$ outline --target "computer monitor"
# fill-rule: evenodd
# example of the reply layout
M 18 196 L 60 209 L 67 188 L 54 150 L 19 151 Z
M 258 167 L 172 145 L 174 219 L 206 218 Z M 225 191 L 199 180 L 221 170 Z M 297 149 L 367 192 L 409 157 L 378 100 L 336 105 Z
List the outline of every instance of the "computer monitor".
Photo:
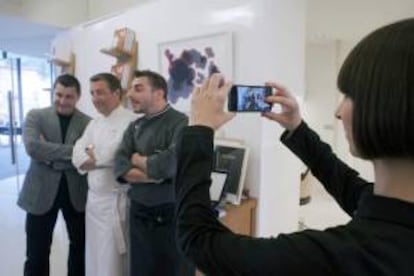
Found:
M 225 186 L 226 200 L 233 204 L 240 204 L 243 189 L 245 180 L 246 171 L 249 149 L 244 144 L 230 140 L 217 139 L 215 142 L 214 165 L 213 170 L 217 172 L 222 172 L 227 174 L 226 180 L 224 186 Z

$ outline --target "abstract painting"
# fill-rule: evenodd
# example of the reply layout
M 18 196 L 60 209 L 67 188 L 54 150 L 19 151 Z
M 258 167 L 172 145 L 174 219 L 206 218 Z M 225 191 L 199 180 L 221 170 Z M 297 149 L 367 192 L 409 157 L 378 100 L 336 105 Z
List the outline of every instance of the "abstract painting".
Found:
M 214 73 L 219 72 L 224 74 L 227 79 L 231 79 L 233 63 L 232 56 L 232 38 L 231 33 L 225 33 L 213 34 L 194 38 L 162 43 L 159 46 L 159 52 L 160 72 L 166 78 L 168 85 L 168 101 L 176 108 L 184 112 L 188 112 L 190 108 L 190 97 L 194 87 L 200 86 L 204 80 Z

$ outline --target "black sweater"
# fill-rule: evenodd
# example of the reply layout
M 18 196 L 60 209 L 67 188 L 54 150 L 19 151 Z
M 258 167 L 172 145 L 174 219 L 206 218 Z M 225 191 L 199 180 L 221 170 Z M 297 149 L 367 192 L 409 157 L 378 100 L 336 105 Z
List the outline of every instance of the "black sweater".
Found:
M 148 206 L 155 206 L 168 203 L 173 203 L 175 200 L 174 189 L 172 183 L 174 179 L 176 170 L 176 140 L 181 130 L 189 123 L 186 115 L 168 106 L 164 110 L 157 114 L 142 117 L 131 123 L 124 133 L 122 141 L 116 153 L 115 157 L 114 172 L 115 176 L 120 183 L 126 183 L 122 176 L 134 167 L 130 160 L 132 154 L 136 152 L 147 157 L 147 172 L 148 177 L 158 181 L 158 183 L 147 183 L 133 184 L 128 192 L 129 198 L 137 203 Z
M 209 196 L 210 175 L 212 167 L 214 134 L 211 129 L 203 127 L 185 127 L 178 148 L 178 168 L 176 180 L 177 210 L 176 209 L 178 245 L 184 255 L 194 262 L 201 270 L 209 275 L 348 275 L 356 276 L 365 275 L 414 275 L 414 204 L 374 195 L 373 185 L 360 178 L 357 173 L 338 159 L 327 144 L 323 143 L 319 137 L 303 122 L 291 136 L 282 135 L 282 142 L 286 145 L 311 168 L 312 173 L 317 177 L 329 192 L 352 218 L 348 224 L 321 231 L 308 230 L 291 234 L 281 234 L 274 238 L 253 238 L 234 234 L 217 220 L 210 207 Z

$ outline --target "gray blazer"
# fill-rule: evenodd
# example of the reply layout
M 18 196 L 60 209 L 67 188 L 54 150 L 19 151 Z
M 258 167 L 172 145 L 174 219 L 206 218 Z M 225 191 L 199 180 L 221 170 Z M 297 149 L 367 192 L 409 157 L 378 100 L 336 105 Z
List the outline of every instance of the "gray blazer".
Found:
M 62 137 L 59 119 L 54 107 L 47 108 L 32 110 L 27 114 L 23 132 L 23 138 L 26 151 L 31 158 L 31 163 L 24 180 L 23 187 L 20 193 L 17 204 L 23 209 L 32 214 L 39 215 L 43 214 L 50 210 L 56 197 L 61 177 L 65 173 L 68 184 L 69 193 L 72 204 L 77 211 L 84 212 L 87 193 L 87 182 L 86 177 L 79 174 L 72 164 L 71 159 L 73 147 L 77 139 L 81 136 L 91 118 L 80 111 L 76 110 L 69 124 L 66 135 L 64 144 L 62 144 Z M 42 135 L 44 139 L 40 139 Z

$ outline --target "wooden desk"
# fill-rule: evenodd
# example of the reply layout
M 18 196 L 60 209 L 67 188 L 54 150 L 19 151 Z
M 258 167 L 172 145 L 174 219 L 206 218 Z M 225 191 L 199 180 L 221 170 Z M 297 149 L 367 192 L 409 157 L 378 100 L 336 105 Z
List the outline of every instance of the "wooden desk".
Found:
M 227 204 L 225 207 L 226 215 L 219 220 L 234 232 L 240 234 L 251 236 L 255 236 L 255 215 L 257 202 L 255 198 L 243 199 L 240 205 L 235 205 Z
M 244 235 L 253 236 L 255 235 L 255 226 L 256 210 L 257 200 L 252 198 L 242 200 L 241 205 L 234 205 L 228 204 L 225 206 L 226 214 L 224 217 L 220 218 L 220 221 L 235 233 Z M 196 276 L 204 276 L 201 272 L 197 270 L 196 272 Z

